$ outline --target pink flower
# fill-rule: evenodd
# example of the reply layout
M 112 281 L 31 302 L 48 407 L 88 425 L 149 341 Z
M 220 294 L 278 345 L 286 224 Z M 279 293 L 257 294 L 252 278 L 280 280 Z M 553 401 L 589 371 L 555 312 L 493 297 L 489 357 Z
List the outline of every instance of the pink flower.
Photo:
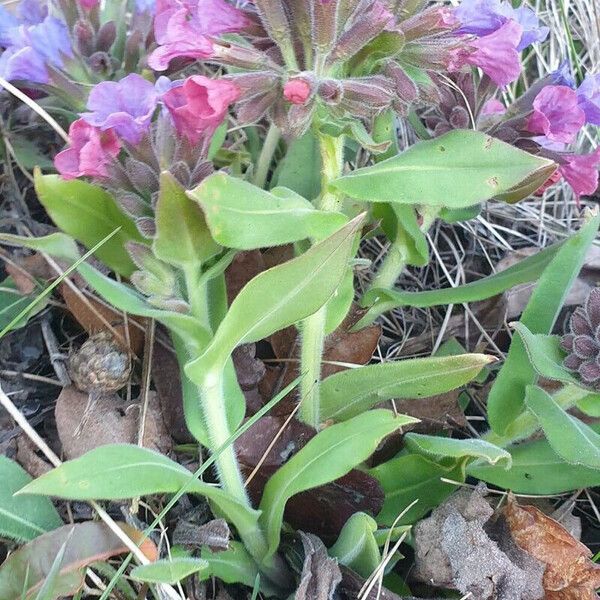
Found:
M 312 92 L 310 83 L 306 79 L 298 78 L 290 79 L 285 85 L 283 91 L 284 96 L 291 104 L 304 105 L 310 97 Z
M 506 108 L 503 103 L 498 100 L 499 99 L 492 98 L 485 103 L 482 108 L 480 115 L 483 116 L 488 116 L 504 114 L 506 112 Z
M 535 196 L 539 197 L 543 196 L 544 192 L 551 187 L 561 179 L 562 175 L 558 168 L 534 193 Z
M 185 57 L 195 59 L 205 59 L 213 56 L 213 45 L 210 38 L 229 32 L 238 32 L 249 26 L 252 22 L 243 12 L 223 0 L 157 0 L 156 13 L 154 23 L 155 37 L 159 46 L 148 58 L 148 65 L 159 72 L 167 69 L 171 60 L 178 57 Z
M 85 9 L 88 10 L 94 8 L 99 5 L 101 0 L 79 0 L 80 5 Z
M 64 179 L 73 179 L 80 176 L 99 177 L 104 177 L 108 175 L 107 167 L 120 152 L 120 144 L 118 138 L 113 130 L 102 131 L 98 128 L 90 125 L 81 118 L 71 124 L 69 131 L 70 146 L 56 155 L 54 162 L 56 169 Z
M 576 135 L 585 123 L 585 114 L 583 110 L 578 104 L 577 92 L 566 86 L 558 85 L 547 85 L 538 93 L 533 102 L 533 112 L 527 123 L 527 130 L 533 133 L 544 134 L 550 141 L 569 143 L 573 141 Z
M 517 48 L 522 37 L 523 29 L 517 21 L 509 20 L 494 32 L 469 42 L 467 48 L 460 48 L 449 67 L 451 71 L 456 71 L 466 64 L 478 67 L 494 81 L 500 88 L 518 79 L 521 72 L 521 66 L 519 54 Z
M 231 103 L 235 102 L 240 96 L 240 90 L 234 83 L 224 80 L 213 80 L 203 76 L 192 76 L 187 79 L 182 86 L 173 88 L 163 96 L 163 102 L 168 109 L 173 119 L 177 130 L 179 134 L 186 137 L 192 144 L 196 144 L 202 137 L 209 137 L 224 119 Z
M 572 188 L 578 200 L 581 195 L 590 195 L 594 193 L 598 187 L 599 174 L 598 173 L 598 168 L 600 164 L 600 146 L 595 151 L 586 155 L 570 155 L 566 156 L 567 163 L 559 166 L 559 171 Z

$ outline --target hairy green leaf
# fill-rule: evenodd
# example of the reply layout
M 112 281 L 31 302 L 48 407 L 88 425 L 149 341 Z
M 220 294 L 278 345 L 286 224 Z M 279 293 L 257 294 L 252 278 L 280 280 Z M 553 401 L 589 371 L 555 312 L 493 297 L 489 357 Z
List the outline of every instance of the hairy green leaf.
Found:
M 126 241 L 144 241 L 133 221 L 120 210 L 112 196 L 99 187 L 78 179 L 65 180 L 56 175 L 41 175 L 40 170 L 35 170 L 35 189 L 40 201 L 56 225 L 63 231 L 85 245 L 89 250 L 117 228 L 121 227 L 120 231 L 96 251 L 96 256 L 106 265 L 123 276 L 128 276 L 136 269 L 125 248 Z
M 323 380 L 320 387 L 321 399 L 321 419 L 345 420 L 363 412 L 383 401 L 395 398 L 415 399 L 428 397 L 447 392 L 463 385 L 472 380 L 487 365 L 495 359 L 484 354 L 465 354 L 457 356 L 435 357 L 413 359 L 369 365 L 336 373 Z
M 199 203 L 204 211 L 209 228 L 215 240 L 226 247 L 246 250 L 285 244 L 309 238 L 323 239 L 344 225 L 348 220 L 342 213 L 328 212 L 316 210 L 308 200 L 286 188 L 276 188 L 268 192 L 238 178 L 232 177 L 224 173 L 216 173 L 207 178 L 196 188 L 188 193 L 189 197 Z
M 553 162 L 530 154 L 480 132 L 469 130 L 455 130 L 433 140 L 419 142 L 401 154 L 372 166 L 358 169 L 334 181 L 331 185 L 350 196 L 364 201 L 430 205 L 454 208 L 460 208 L 474 205 L 509 191 L 534 174 L 545 181 L 557 167 Z
M 33 479 L 15 462 L 4 456 L 0 456 L 0 504 L 0 537 L 7 537 L 19 541 L 29 541 L 40 535 L 63 525 L 58 513 L 48 498 L 28 497 L 24 498 L 14 497 L 13 494 Z
M 382 439 L 402 426 L 417 421 L 405 415 L 394 416 L 391 411 L 375 410 L 363 414 L 343 423 L 333 425 L 321 431 L 313 438 L 272 476 L 266 484 L 259 509 L 262 513 L 260 521 L 266 533 L 269 546 L 269 555 L 273 554 L 279 545 L 284 509 L 289 498 L 303 491 L 325 484 L 341 477 L 369 457 Z
M 206 560 L 189 557 L 176 557 L 169 559 L 162 559 L 152 563 L 135 567 L 131 572 L 130 576 L 135 580 L 150 583 L 174 584 L 195 573 L 208 570 L 209 564 Z
M 25 296 L 18 290 L 12 277 L 8 277 L 0 282 L 0 332 L 10 325 L 10 329 L 18 329 L 24 326 L 29 319 L 40 311 L 46 306 L 47 302 L 39 302 L 21 318 L 14 323 L 13 322 L 20 314 L 23 310 L 29 306 L 36 297 L 36 292 Z
M 543 273 L 523 313 L 520 322 L 534 334 L 548 334 L 552 329 L 569 290 L 583 264 L 587 251 L 594 240 L 600 223 L 600 215 L 596 215 L 588 220 L 579 231 L 563 244 Z M 499 434 L 504 433 L 514 419 L 523 411 L 526 386 L 534 383 L 537 374 L 529 361 L 523 341 L 520 336 L 514 336 L 507 357 L 490 391 L 488 398 L 488 420 L 493 430 Z
M 44 252 L 53 257 L 65 260 L 70 262 L 74 262 L 81 256 L 76 243 L 69 235 L 58 232 L 37 238 L 0 233 L 0 241 L 19 248 L 24 247 L 37 251 Z

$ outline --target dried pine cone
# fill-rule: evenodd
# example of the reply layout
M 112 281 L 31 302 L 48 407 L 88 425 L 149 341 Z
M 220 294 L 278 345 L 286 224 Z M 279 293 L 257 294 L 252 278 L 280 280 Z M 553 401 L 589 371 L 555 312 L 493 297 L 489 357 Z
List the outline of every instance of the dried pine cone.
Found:
M 116 391 L 125 386 L 129 379 L 131 371 L 131 362 L 129 354 L 120 347 L 109 332 L 102 332 L 92 336 L 76 351 L 69 358 L 69 373 L 76 387 L 82 391 L 87 392 L 107 393 Z
M 569 326 L 570 332 L 562 337 L 561 347 L 569 353 L 564 362 L 565 367 L 578 373 L 583 383 L 596 390 L 600 391 L 600 288 L 595 288 L 590 292 L 584 307 L 578 307 L 571 317 Z

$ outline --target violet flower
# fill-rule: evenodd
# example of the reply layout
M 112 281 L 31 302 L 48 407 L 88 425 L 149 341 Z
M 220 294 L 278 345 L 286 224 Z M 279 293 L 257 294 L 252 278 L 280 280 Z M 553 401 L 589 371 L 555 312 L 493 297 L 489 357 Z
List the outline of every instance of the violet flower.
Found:
M 81 115 L 86 122 L 104 131 L 112 128 L 122 139 L 134 145 L 139 143 L 148 130 L 159 99 L 159 92 L 153 84 L 137 74 L 133 73 L 116 82 L 108 81 L 99 83 L 92 90 L 89 96 L 87 107 L 90 112 L 86 112 Z
M 87 123 L 81 118 L 71 124 L 69 131 L 70 146 L 56 155 L 54 162 L 56 169 L 64 179 L 72 179 L 83 176 L 104 178 L 108 176 L 108 167 L 121 150 L 118 138 L 113 130 L 103 131 Z
M 600 73 L 593 75 L 588 73 L 583 81 L 577 90 L 577 96 L 579 105 L 585 114 L 586 122 L 595 125 L 600 126 Z
M 538 93 L 533 102 L 533 114 L 529 117 L 526 127 L 529 132 L 543 135 L 551 141 L 556 142 L 571 143 L 585 123 L 585 114 L 578 104 L 577 94 L 570 88 L 565 86 L 547 85 Z
M 210 137 L 224 119 L 231 103 L 235 102 L 240 96 L 240 90 L 234 83 L 224 80 L 213 80 L 200 75 L 189 77 L 181 86 L 173 88 L 163 96 L 163 101 L 172 116 L 176 129 L 181 136 L 185 137 L 193 144 L 197 144 L 201 139 Z
M 578 155 L 572 154 L 565 157 L 566 163 L 559 166 L 559 171 L 572 188 L 577 199 L 583 195 L 590 195 L 594 193 L 598 187 L 599 177 L 598 168 L 600 165 L 600 146 L 595 151 L 584 155 Z
M 166 70 L 171 60 L 178 57 L 205 59 L 213 56 L 213 46 L 211 38 L 224 33 L 238 32 L 252 23 L 243 12 L 223 0 L 157 0 L 154 26 L 156 42 L 160 45 L 148 58 L 149 66 L 158 71 Z
M 17 15 L 20 22 L 27 25 L 34 25 L 42 22 L 48 15 L 48 2 L 44 0 L 21 0 L 17 9 Z

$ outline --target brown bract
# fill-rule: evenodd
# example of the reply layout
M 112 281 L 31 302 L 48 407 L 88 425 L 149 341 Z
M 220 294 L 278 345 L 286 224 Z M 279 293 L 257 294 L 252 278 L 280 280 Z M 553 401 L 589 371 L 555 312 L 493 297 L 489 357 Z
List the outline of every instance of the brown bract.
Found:
M 586 546 L 574 538 L 562 525 L 533 506 L 520 506 L 511 496 L 504 512 L 514 540 L 521 548 L 546 565 L 543 581 L 545 592 L 545 600 L 596 600 L 598 596 L 595 591 L 600 585 L 600 565 L 596 565 L 590 560 L 592 553 Z

